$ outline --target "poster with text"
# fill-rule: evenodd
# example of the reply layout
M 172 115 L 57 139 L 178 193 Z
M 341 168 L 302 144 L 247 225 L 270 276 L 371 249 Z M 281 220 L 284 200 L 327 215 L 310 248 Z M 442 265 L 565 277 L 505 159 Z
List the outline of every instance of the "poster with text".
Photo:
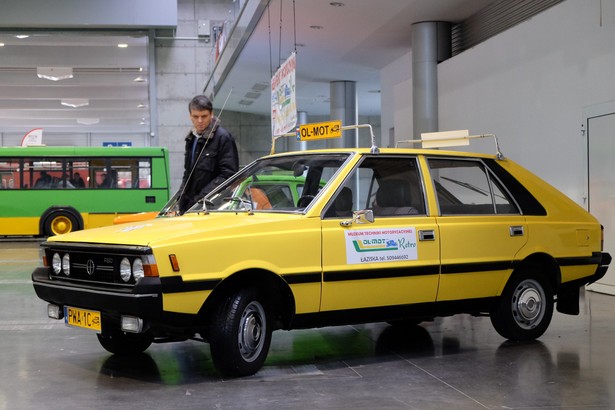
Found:
M 292 53 L 276 72 L 272 78 L 271 83 L 271 111 L 273 135 L 280 135 L 293 131 L 297 121 L 297 113 L 295 80 L 296 62 L 296 54 Z

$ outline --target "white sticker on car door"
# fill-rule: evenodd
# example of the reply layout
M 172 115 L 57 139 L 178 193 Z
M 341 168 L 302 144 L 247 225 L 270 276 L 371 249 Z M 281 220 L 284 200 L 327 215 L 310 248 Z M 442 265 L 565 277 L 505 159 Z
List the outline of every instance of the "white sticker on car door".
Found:
M 406 228 L 373 229 L 365 230 L 351 230 L 345 231 L 347 264 L 377 263 L 386 262 L 394 262 L 418 259 L 416 233 L 416 229 L 412 227 Z

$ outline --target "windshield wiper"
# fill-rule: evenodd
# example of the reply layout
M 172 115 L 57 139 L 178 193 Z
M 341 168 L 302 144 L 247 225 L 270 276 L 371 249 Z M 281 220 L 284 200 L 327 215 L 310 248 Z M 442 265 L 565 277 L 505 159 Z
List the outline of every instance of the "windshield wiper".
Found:
M 247 214 L 252 214 L 252 202 L 249 200 L 242 198 L 238 196 L 234 196 L 230 197 L 227 197 L 223 199 L 231 202 L 235 202 L 240 204 L 242 209 L 249 213 Z
M 440 178 L 451 182 L 471 190 L 476 192 L 485 196 L 486 196 L 490 195 L 486 191 L 480 188 L 466 182 L 460 181 L 446 177 L 442 176 Z
M 447 177 L 441 176 L 440 178 L 451 182 L 459 185 L 476 192 L 481 194 L 485 196 L 489 196 L 490 192 L 481 188 L 475 186 L 469 183 L 452 179 Z M 507 198 L 502 195 L 495 193 L 494 192 L 494 196 L 499 198 L 501 199 L 505 199 Z

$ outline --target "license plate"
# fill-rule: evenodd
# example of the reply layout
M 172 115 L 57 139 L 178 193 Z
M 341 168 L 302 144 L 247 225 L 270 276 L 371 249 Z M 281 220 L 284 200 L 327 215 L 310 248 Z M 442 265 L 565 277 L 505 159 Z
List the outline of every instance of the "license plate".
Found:
M 67 325 L 89 329 L 101 332 L 101 316 L 100 312 L 82 309 L 73 307 L 65 306 L 64 309 L 64 314 L 65 322 Z

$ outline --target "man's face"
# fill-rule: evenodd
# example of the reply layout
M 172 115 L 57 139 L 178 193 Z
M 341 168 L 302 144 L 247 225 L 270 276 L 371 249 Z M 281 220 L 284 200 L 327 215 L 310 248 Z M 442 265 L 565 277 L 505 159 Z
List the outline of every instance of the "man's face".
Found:
M 208 110 L 201 110 L 203 111 L 195 110 L 190 110 L 190 118 L 195 129 L 200 135 L 209 125 L 211 121 L 212 117 L 212 112 Z

